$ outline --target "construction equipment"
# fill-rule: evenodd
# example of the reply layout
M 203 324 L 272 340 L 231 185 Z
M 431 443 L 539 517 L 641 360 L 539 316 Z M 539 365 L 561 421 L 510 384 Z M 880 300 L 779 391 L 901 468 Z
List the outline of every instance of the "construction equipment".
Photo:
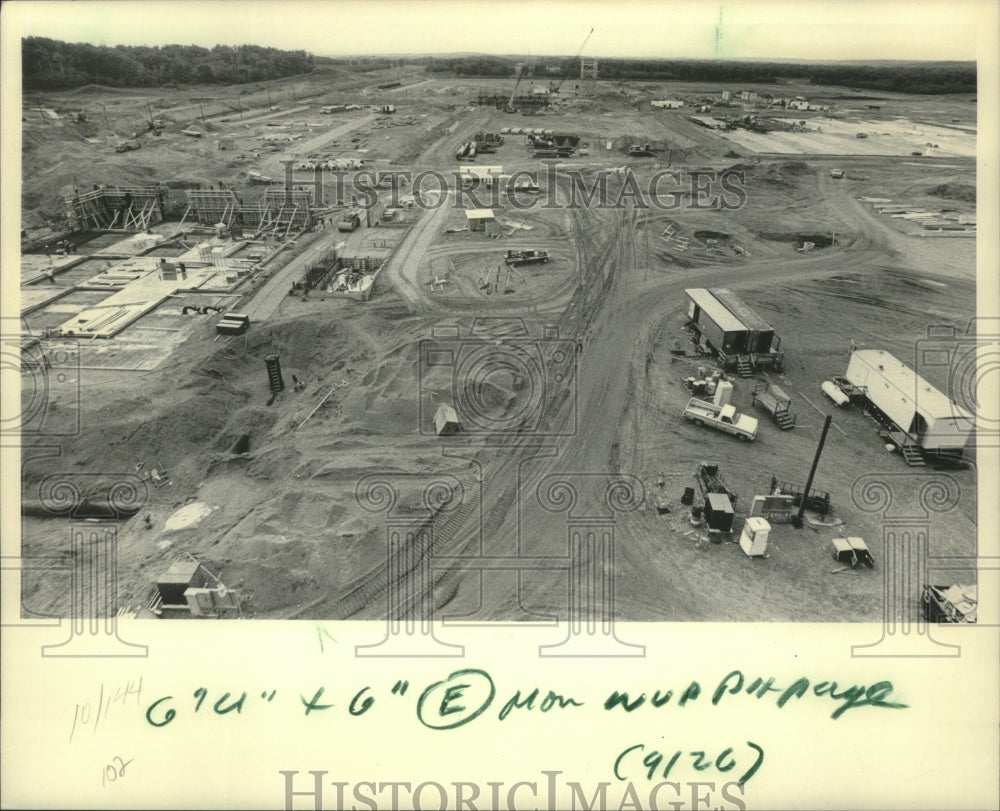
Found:
M 718 465 L 701 462 L 696 469 L 694 475 L 703 498 L 707 498 L 709 494 L 720 493 L 727 496 L 731 504 L 735 507 L 738 499 L 737 494 L 730 490 L 725 483 L 719 471 Z
M 966 585 L 938 586 L 924 584 L 922 597 L 924 618 L 929 622 L 942 623 L 977 623 L 978 590 L 976 585 Z
M 794 428 L 796 419 L 790 408 L 790 398 L 779 386 L 766 382 L 758 382 L 753 389 L 752 396 L 753 403 L 760 406 L 770 413 L 776 425 L 782 430 Z
M 506 264 L 511 267 L 521 265 L 539 263 L 548 263 L 549 259 L 549 255 L 546 251 L 538 250 L 508 250 L 505 259 Z
M 115 148 L 115 152 L 120 153 L 140 149 L 142 144 L 137 140 L 133 139 L 125 139 L 118 143 Z
M 559 93 L 562 85 L 572 70 L 576 62 L 593 33 L 595 28 L 591 28 L 573 58 L 569 63 L 565 72 L 557 84 L 550 84 L 550 93 L 557 94 Z
M 355 211 L 349 211 L 336 223 L 337 230 L 343 232 L 352 232 L 360 226 L 361 220 L 359 214 Z
M 851 403 L 855 405 L 864 401 L 866 394 L 866 387 L 858 387 L 851 383 L 846 377 L 838 376 L 831 377 L 833 383 L 846 395 Z
M 511 265 L 508 265 L 506 275 L 503 292 L 506 294 L 514 293 L 515 289 L 512 282 L 513 277 L 516 275 L 522 283 L 527 283 L 525 277 Z
M 443 290 L 446 284 L 450 283 L 450 281 L 447 277 L 441 278 L 436 275 L 433 279 L 427 283 L 431 288 L 432 291 Z
M 178 559 L 159 577 L 145 606 L 147 610 L 157 617 L 168 618 L 189 616 L 221 618 L 231 613 L 242 617 L 242 598 L 238 592 L 226 587 L 219 578 L 210 572 L 195 558 L 187 552 L 187 559 Z
M 873 569 L 875 561 L 863 539 L 859 537 L 849 537 L 845 538 L 833 538 L 830 547 L 833 559 L 842 563 L 847 563 L 853 570 L 862 564 Z
M 479 289 L 484 290 L 487 295 L 497 291 L 499 283 L 499 276 L 500 264 L 493 268 L 488 268 L 484 274 L 479 277 L 478 282 Z
M 250 323 L 249 315 L 231 312 L 225 314 L 221 320 L 216 325 L 216 331 L 218 335 L 237 335 L 245 333 L 249 329 Z
M 486 152 L 495 152 L 497 147 L 503 145 L 504 139 L 502 135 L 495 133 L 487 133 L 479 130 L 473 137 L 473 141 L 479 151 Z
M 831 497 L 829 492 L 810 489 L 805 504 L 805 508 L 824 515 L 832 511 Z M 802 486 L 778 480 L 773 475 L 770 488 L 771 493 L 777 495 L 782 494 L 792 496 L 794 505 L 801 506 L 804 488 Z
M 696 398 L 691 398 L 684 410 L 683 414 L 684 418 L 698 425 L 708 426 L 733 435 L 742 441 L 751 441 L 756 439 L 758 431 L 758 419 L 737 412 L 735 406 L 729 404 L 722 406 Z
M 456 152 L 455 156 L 457 160 L 465 160 L 474 161 L 477 153 L 476 145 L 471 142 L 467 142 L 462 144 Z
M 526 61 L 522 66 L 520 70 L 509 100 L 506 107 L 506 113 L 515 113 L 518 111 L 514 106 L 514 101 L 519 86 L 528 69 L 528 64 Z

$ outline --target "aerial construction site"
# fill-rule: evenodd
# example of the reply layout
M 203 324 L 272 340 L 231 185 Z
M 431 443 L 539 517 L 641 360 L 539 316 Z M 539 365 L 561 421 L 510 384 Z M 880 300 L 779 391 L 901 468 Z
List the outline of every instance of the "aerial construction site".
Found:
M 457 76 L 405 65 L 368 70 L 321 64 L 308 75 L 242 85 L 147 90 L 90 86 L 24 95 L 20 313 L 4 313 L 4 353 L 21 352 L 22 554 L 68 562 L 21 575 L 24 608 L 42 614 L 66 613 L 78 527 L 115 525 L 118 612 L 148 618 L 373 619 L 412 617 L 499 621 L 563 617 L 583 589 L 588 610 L 625 621 L 862 621 L 883 617 L 882 565 L 894 554 L 884 506 L 921 521 L 945 512 L 894 611 L 913 618 L 932 609 L 962 622 L 974 615 L 977 508 L 972 396 L 955 379 L 955 356 L 976 339 L 966 331 L 976 314 L 976 98 L 970 93 L 919 95 L 789 81 L 773 84 L 610 80 L 586 57 L 572 75 L 533 76 L 521 63 L 504 78 Z M 954 491 L 928 495 L 924 484 L 942 477 Z

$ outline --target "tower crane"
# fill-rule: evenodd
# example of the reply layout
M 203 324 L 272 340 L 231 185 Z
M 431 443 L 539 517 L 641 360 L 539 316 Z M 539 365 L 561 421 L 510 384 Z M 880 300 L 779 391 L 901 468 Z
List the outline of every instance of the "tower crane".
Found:
M 557 84 L 550 84 L 550 93 L 559 94 L 562 85 L 566 79 L 590 38 L 594 31 L 592 27 L 584 39 L 577 52 L 570 62 L 568 67 L 564 74 Z

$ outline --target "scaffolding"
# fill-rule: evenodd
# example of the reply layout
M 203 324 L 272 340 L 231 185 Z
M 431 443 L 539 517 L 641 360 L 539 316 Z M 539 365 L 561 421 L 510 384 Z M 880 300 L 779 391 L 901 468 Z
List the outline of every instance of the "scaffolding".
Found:
M 115 187 L 95 189 L 84 193 L 76 193 L 67 199 L 69 219 L 76 230 L 103 230 L 144 231 L 154 224 L 163 221 L 163 209 L 166 189 L 159 187 Z
M 596 80 L 598 77 L 598 60 L 594 58 L 581 57 L 580 62 L 580 80 Z

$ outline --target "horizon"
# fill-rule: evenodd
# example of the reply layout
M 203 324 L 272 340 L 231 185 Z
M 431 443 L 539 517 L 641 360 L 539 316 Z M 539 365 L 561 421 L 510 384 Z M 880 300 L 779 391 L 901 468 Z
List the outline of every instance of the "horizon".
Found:
M 640 0 L 609 6 L 589 0 L 572 4 L 562 0 L 496 0 L 492 3 L 456 5 L 435 0 L 392 0 L 374 5 L 318 0 L 280 4 L 271 0 L 207 3 L 196 0 L 148 0 L 139 4 L 98 0 L 26 2 L 4 4 L 4 27 L 19 37 L 38 36 L 67 42 L 106 45 L 159 46 L 179 44 L 203 46 L 252 44 L 284 50 L 303 50 L 321 57 L 335 59 L 367 56 L 393 58 L 464 55 L 546 57 L 567 57 L 579 54 L 590 29 L 594 29 L 581 53 L 600 59 L 646 59 L 820 62 L 975 62 L 990 35 L 977 23 L 986 2 L 980 0 L 924 4 L 917 15 L 910 4 L 891 0 L 846 0 L 836 3 L 741 0 L 722 6 L 684 0 L 669 5 Z

